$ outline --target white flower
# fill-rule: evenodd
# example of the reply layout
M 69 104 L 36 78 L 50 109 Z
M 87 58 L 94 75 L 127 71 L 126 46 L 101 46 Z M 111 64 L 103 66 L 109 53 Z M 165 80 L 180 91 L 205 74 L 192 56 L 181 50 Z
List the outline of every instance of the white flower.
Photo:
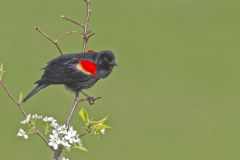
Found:
M 66 147 L 70 147 L 71 146 L 66 140 L 62 140 L 61 143 L 62 145 Z
M 21 124 L 26 124 L 30 122 L 31 118 L 31 114 L 30 114 L 28 115 L 27 116 L 23 121 L 22 119 Z
M 59 126 L 59 124 L 55 122 L 52 122 L 50 125 L 55 129 L 57 129 Z
M 67 134 L 68 130 L 67 132 L 67 127 L 64 123 L 64 125 L 58 126 L 58 127 L 57 129 L 58 133 L 63 134 Z
M 45 122 L 48 122 L 48 117 L 47 116 L 43 118 L 44 123 Z
M 57 129 L 59 125 L 57 122 L 57 120 L 52 117 L 47 117 L 47 116 L 43 118 L 43 122 L 47 122 L 45 123 L 50 122 L 50 125 L 55 129 Z
M 100 132 L 101 134 L 105 134 L 105 129 L 101 129 Z
M 42 119 L 42 116 L 40 116 L 36 114 L 35 114 L 31 116 L 31 119 Z
M 30 122 L 31 120 L 36 119 L 42 119 L 42 116 L 40 116 L 36 114 L 32 115 L 31 114 L 27 115 L 27 116 L 23 121 L 22 119 L 21 124 L 26 124 Z
M 47 122 L 52 122 L 51 126 L 53 127 L 52 134 L 50 134 L 49 146 L 51 146 L 56 150 L 58 149 L 59 145 L 61 145 L 65 147 L 69 147 L 77 145 L 81 145 L 81 141 L 78 134 L 77 135 L 77 131 L 75 131 L 73 127 L 68 128 L 66 125 L 59 125 L 56 121 L 56 120 L 51 117 L 46 117 L 42 119 L 44 120 L 42 121 Z
M 56 120 L 52 117 L 47 117 L 47 116 L 43 118 L 43 121 L 46 122 L 56 122 Z
M 19 129 L 18 134 L 17 132 L 17 136 L 22 137 L 26 139 L 28 139 L 28 135 L 26 133 L 23 129 Z
M 68 158 L 62 157 L 62 160 L 70 160 Z
M 72 143 L 77 143 L 78 142 L 77 131 L 74 130 L 73 127 L 70 127 L 66 134 L 64 138 L 70 142 L 68 143 L 74 144 Z
M 51 146 L 55 149 L 53 150 L 57 150 L 58 149 L 58 145 L 62 143 L 62 141 L 60 139 L 58 134 L 56 130 L 53 130 L 51 136 L 50 134 L 50 139 L 49 146 Z
M 57 120 L 52 117 L 47 117 L 47 116 L 43 118 L 43 122 L 47 122 L 46 123 L 50 122 L 50 126 L 51 126 L 55 129 L 57 129 L 59 127 L 59 123 L 58 125 Z

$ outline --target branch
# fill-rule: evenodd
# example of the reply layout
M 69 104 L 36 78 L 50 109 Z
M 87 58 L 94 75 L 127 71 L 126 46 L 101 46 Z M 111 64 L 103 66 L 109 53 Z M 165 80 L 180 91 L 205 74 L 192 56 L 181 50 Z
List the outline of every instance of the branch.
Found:
M 72 107 L 71 106 L 71 110 L 67 118 L 66 124 L 67 128 L 68 129 L 69 129 L 71 120 L 73 116 L 73 114 L 79 102 L 79 93 L 77 92 L 75 96 L 74 103 Z M 55 151 L 54 152 L 54 156 L 53 160 L 58 160 L 62 152 L 62 149 L 64 148 L 60 147 Z
M 67 35 L 72 34 L 78 34 L 83 35 L 83 33 L 76 31 L 68 31 L 70 32 L 66 32 L 61 35 L 60 34 L 60 38 L 61 38 Z
M 28 115 L 27 113 L 23 108 L 23 107 L 20 102 L 17 101 L 13 96 L 9 90 L 6 86 L 4 82 L 3 82 L 1 78 L 0 83 L 3 88 L 3 89 L 8 97 L 16 104 L 22 113 L 25 117 L 25 119 Z M 48 145 L 48 141 L 38 129 L 30 123 L 29 123 L 30 125 L 33 129 L 36 134 L 45 142 L 47 146 L 51 148 L 53 151 L 53 148 Z
M 84 29 L 85 28 L 84 25 L 83 25 L 76 21 L 71 18 L 67 17 L 66 17 L 63 15 L 60 17 L 63 18 L 63 19 L 75 24 Z
M 90 37 L 88 35 L 89 20 L 90 19 L 91 11 L 91 0 L 84 0 L 86 4 L 87 8 L 87 15 L 85 21 L 84 30 L 83 39 L 82 52 L 85 52 L 86 51 L 87 43 Z
M 51 37 L 40 29 L 40 27 L 36 26 L 35 29 L 46 38 L 52 42 L 57 48 L 61 56 L 63 54 L 62 50 L 61 50 L 59 45 L 58 44 L 58 40 L 56 39 L 51 38 Z
M 83 99 L 79 99 L 79 93 L 76 93 L 74 100 L 74 102 L 71 108 L 71 110 L 67 118 L 66 125 L 68 129 L 70 126 L 74 111 L 75 111 L 77 107 L 80 102 L 84 102 L 88 101 L 89 103 L 89 100 L 87 98 Z M 62 149 L 64 148 L 60 147 L 58 149 L 54 151 L 54 156 L 53 160 L 58 160 L 62 152 Z M 90 133 L 88 132 L 86 132 L 81 134 L 80 133 L 79 137 L 82 137 Z M 101 98 L 102 97 L 97 97 L 92 99 L 94 100 L 92 101 L 95 101 Z
M 79 93 L 76 93 L 75 100 L 74 98 L 74 103 L 69 114 L 67 118 L 66 124 L 67 128 L 69 128 L 71 120 L 73 116 L 73 114 L 79 102 Z
M 80 102 L 84 102 L 89 101 L 87 102 L 91 103 L 88 98 L 83 99 L 79 99 L 79 97 L 77 93 L 74 100 L 74 103 L 68 116 L 66 123 L 67 128 L 69 128 L 71 121 L 71 120 L 73 116 L 73 114 L 77 107 Z M 101 98 L 102 97 L 95 97 L 97 98 L 93 98 L 92 101 L 95 101 Z
M 87 45 L 89 38 L 93 36 L 96 33 L 91 33 L 91 31 L 89 31 L 89 21 L 91 13 L 91 0 L 84 0 L 85 4 L 86 2 L 87 9 L 87 13 L 85 21 L 85 25 L 84 26 L 77 22 L 71 19 L 64 16 L 61 17 L 73 23 L 78 25 L 84 29 L 83 33 L 83 37 L 82 52 L 85 52 L 86 50 Z M 76 97 L 75 95 L 73 106 L 72 105 L 71 110 L 67 118 L 66 125 L 69 128 L 73 114 L 76 109 L 77 105 L 82 101 L 89 101 L 88 99 L 82 100 L 79 99 L 79 93 L 76 93 Z M 54 155 L 53 160 L 58 160 L 62 152 L 63 147 L 59 147 L 54 153 Z M 85 133 L 81 135 L 83 136 L 87 134 Z M 99 99 L 99 97 L 98 97 L 94 99 Z

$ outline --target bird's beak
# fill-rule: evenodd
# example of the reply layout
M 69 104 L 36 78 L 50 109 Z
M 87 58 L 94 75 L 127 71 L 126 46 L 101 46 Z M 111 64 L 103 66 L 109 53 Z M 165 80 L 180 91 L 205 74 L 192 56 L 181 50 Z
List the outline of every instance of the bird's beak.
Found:
M 114 66 L 118 66 L 115 61 L 110 62 L 111 65 Z

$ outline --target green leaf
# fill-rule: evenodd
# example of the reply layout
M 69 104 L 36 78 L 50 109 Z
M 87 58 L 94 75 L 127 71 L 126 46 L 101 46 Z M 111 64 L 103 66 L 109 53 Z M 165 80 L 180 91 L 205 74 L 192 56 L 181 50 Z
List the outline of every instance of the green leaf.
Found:
M 102 119 L 97 121 L 91 120 L 89 122 L 90 126 L 92 124 L 105 123 L 105 122 L 108 118 L 108 116 L 107 116 Z
M 98 131 L 102 130 L 103 129 L 107 129 L 112 128 L 110 126 L 103 123 L 98 123 L 100 124 L 95 124 L 94 127 L 95 130 Z
M 50 132 L 51 127 L 49 123 L 46 123 L 45 126 L 45 135 L 48 135 Z
M 0 80 L 1 80 L 4 72 L 3 67 L 3 63 L 1 63 L 0 68 Z
M 89 121 L 89 116 L 87 112 L 84 108 L 82 108 L 79 113 L 80 116 L 85 123 L 88 123 Z
M 74 146 L 71 148 L 78 150 L 88 152 L 87 148 L 86 148 L 82 146 Z
M 95 122 L 99 123 L 104 123 L 108 118 L 108 116 L 105 116 L 104 118 L 98 121 Z
M 92 127 L 88 129 L 92 130 L 91 131 L 91 133 L 96 134 L 100 134 L 103 130 L 112 128 L 110 126 L 103 123 L 100 123 L 92 125 Z
M 19 95 L 19 99 L 18 103 L 21 104 L 22 102 L 23 97 L 23 93 L 21 91 Z

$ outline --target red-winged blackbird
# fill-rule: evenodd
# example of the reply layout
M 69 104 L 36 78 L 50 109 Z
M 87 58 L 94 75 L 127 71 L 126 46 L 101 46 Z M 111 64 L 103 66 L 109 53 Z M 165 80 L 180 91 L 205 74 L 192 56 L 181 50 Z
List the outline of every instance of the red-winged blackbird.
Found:
M 86 89 L 91 87 L 100 79 L 107 77 L 111 73 L 113 69 L 116 65 L 115 61 L 115 57 L 112 51 L 107 50 L 103 51 L 96 52 L 92 51 L 88 52 L 73 54 L 65 54 L 58 57 L 50 61 L 44 69 L 45 70 L 40 80 L 36 81 L 37 86 L 24 98 L 23 102 L 27 101 L 31 97 L 39 91 L 43 89 L 51 84 L 64 84 L 68 88 L 77 93 L 77 97 L 80 91 L 86 96 L 90 97 L 81 90 Z

